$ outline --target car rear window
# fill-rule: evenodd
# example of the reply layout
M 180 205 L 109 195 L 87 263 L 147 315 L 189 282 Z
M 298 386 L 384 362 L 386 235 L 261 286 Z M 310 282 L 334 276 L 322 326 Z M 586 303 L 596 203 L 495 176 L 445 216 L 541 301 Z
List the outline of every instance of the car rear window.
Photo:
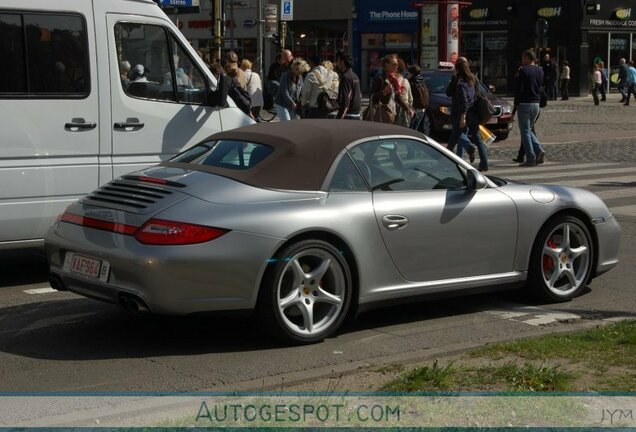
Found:
M 231 140 L 218 140 L 197 145 L 176 156 L 169 161 L 171 162 L 190 163 L 190 164 L 216 167 L 239 170 L 244 170 L 252 168 L 268 157 L 274 151 L 270 146 L 243 141 Z

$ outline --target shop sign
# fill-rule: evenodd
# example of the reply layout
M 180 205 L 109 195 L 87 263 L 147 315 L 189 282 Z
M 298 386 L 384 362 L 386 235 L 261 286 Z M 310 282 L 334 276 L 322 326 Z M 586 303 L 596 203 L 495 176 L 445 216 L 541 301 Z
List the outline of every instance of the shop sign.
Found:
M 369 21 L 374 22 L 406 21 L 413 21 L 417 20 L 417 11 L 405 10 L 395 11 L 381 10 L 383 11 L 375 10 L 369 10 Z
M 276 5 L 268 5 L 264 7 L 264 37 L 273 37 L 273 35 L 277 33 L 278 23 L 278 9 Z
M 636 20 L 621 20 L 613 19 L 615 20 L 609 19 L 598 19 L 594 18 L 589 20 L 589 25 L 593 27 L 636 27 Z
M 474 9 L 470 10 L 468 14 L 471 19 L 479 20 L 488 18 L 490 14 L 489 13 L 489 9 L 487 8 L 482 8 L 480 9 Z
M 614 11 L 614 14 L 617 19 L 622 20 L 627 20 L 631 18 L 631 8 L 627 8 L 625 9 L 618 9 Z
M 192 21 L 188 21 L 188 28 L 191 29 L 208 29 L 212 28 L 212 21 L 210 20 L 190 20 Z
M 537 15 L 543 18 L 551 18 L 560 17 L 562 13 L 562 8 L 563 7 L 560 6 L 556 7 L 546 7 L 542 8 L 537 11 Z

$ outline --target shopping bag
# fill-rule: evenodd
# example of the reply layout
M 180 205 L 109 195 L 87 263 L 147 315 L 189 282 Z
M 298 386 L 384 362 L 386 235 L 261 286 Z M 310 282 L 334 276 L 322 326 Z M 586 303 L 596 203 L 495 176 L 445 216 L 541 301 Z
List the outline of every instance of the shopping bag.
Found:
M 496 137 L 497 136 L 484 126 L 480 124 L 479 129 L 479 133 L 480 137 L 482 140 L 487 146 L 491 144 L 495 141 Z

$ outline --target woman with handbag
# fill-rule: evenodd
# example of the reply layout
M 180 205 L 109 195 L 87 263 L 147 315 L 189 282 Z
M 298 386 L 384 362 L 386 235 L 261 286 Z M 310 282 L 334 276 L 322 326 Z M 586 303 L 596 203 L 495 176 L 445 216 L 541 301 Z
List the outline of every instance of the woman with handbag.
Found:
M 301 109 L 300 96 L 303 83 L 302 75 L 310 70 L 308 65 L 303 59 L 296 59 L 293 62 L 289 71 L 282 74 L 280 81 L 280 86 L 275 98 L 275 107 L 280 121 L 287 121 L 298 118 L 298 114 Z
M 456 144 L 457 148 L 456 154 L 462 158 L 464 149 L 469 155 L 469 159 L 471 163 L 475 161 L 475 149 L 472 142 L 476 143 L 480 158 L 479 171 L 488 171 L 488 156 L 486 146 L 479 134 L 479 121 L 476 109 L 476 88 L 477 80 L 474 74 L 470 70 L 468 62 L 464 57 L 460 57 L 455 64 L 455 86 L 453 97 L 453 102 L 451 110 L 452 130 L 448 143 L 448 148 L 452 150 Z
M 395 124 L 397 116 L 398 106 L 406 113 L 405 117 L 411 118 L 414 113 L 413 109 L 408 103 L 408 95 L 404 83 L 405 79 L 401 75 L 397 73 L 398 63 L 397 58 L 392 55 L 387 55 L 382 60 L 383 74 L 373 79 L 370 90 L 370 104 L 363 116 L 364 120 Z

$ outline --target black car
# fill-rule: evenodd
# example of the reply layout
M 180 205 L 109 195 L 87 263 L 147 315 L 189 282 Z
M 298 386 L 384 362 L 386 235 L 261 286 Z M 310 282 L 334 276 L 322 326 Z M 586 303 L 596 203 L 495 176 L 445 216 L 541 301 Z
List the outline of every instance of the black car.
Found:
M 451 128 L 451 121 L 450 117 L 452 101 L 450 97 L 446 95 L 446 89 L 454 72 L 452 69 L 424 70 L 421 74 L 426 84 L 429 92 L 429 107 L 426 111 L 426 115 L 421 124 L 421 131 L 427 135 L 432 136 L 449 135 Z M 510 103 L 494 95 L 483 83 L 479 82 L 480 91 L 486 95 L 496 109 L 496 113 L 485 126 L 496 135 L 498 140 L 504 140 L 508 137 L 509 133 L 512 128 L 512 107 Z

